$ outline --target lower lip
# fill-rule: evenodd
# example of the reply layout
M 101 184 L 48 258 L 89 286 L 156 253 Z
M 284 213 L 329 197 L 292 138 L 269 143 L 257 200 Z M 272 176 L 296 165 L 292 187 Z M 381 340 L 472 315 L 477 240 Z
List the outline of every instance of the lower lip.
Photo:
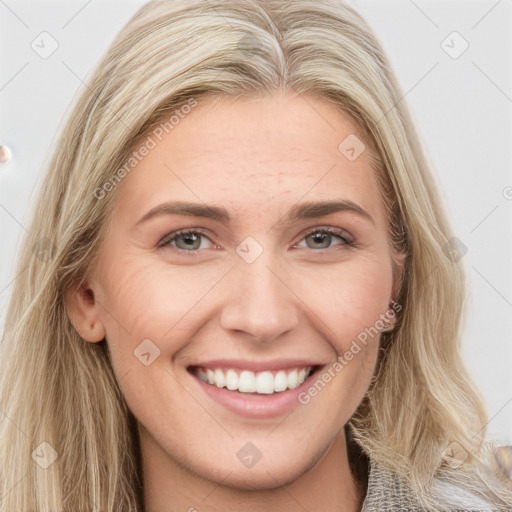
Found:
M 195 375 L 191 373 L 192 377 L 197 381 L 199 385 L 209 397 L 229 410 L 245 417 L 262 419 L 278 417 L 290 411 L 295 407 L 303 405 L 299 402 L 299 395 L 310 387 L 314 377 L 319 370 L 315 370 L 299 387 L 274 394 L 247 394 L 236 391 L 231 391 L 226 388 L 220 388 L 214 385 L 208 384 Z

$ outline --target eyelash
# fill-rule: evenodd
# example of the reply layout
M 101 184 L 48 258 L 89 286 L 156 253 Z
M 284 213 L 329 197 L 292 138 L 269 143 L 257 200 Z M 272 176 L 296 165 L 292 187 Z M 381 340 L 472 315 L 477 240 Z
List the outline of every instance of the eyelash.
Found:
M 328 234 L 336 236 L 343 242 L 342 245 L 353 247 L 359 246 L 351 239 L 346 232 L 336 228 L 328 227 L 316 227 L 305 234 L 299 242 L 301 241 L 310 235 L 316 233 Z M 158 244 L 158 247 L 163 248 L 171 245 L 172 242 L 181 236 L 191 234 L 200 235 L 209 239 L 200 229 L 183 229 L 168 234 L 161 239 Z M 198 249 L 192 250 L 187 250 L 176 247 L 174 248 L 180 251 L 184 252 L 192 256 L 196 255 L 202 250 Z M 334 247 L 330 247 L 318 250 L 315 252 L 326 251 L 330 249 L 334 249 Z

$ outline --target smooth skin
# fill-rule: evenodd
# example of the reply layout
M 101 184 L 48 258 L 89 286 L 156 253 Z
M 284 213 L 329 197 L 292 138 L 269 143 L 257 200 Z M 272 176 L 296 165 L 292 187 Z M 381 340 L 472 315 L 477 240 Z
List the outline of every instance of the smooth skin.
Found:
M 404 259 L 392 252 L 387 234 L 388 214 L 381 201 L 369 148 L 352 162 L 338 148 L 348 135 L 359 133 L 352 119 L 324 100 L 288 92 L 259 98 L 225 97 L 204 99 L 118 184 L 115 209 L 95 267 L 82 287 L 67 294 L 68 315 L 85 340 L 96 343 L 106 337 L 117 379 L 126 400 L 138 422 L 143 462 L 146 512 L 193 511 L 358 511 L 364 492 L 356 484 L 350 470 L 343 427 L 352 416 L 368 388 L 376 363 L 380 336 L 376 336 L 306 405 L 299 404 L 276 418 L 254 419 L 234 413 L 210 398 L 187 368 L 200 361 L 222 358 L 261 361 L 301 358 L 331 365 L 347 351 L 360 332 L 374 325 L 398 294 L 398 282 Z M 141 218 L 160 204 L 181 201 L 224 207 L 232 218 L 230 222 L 195 216 L 161 213 L 141 222 Z M 307 201 L 350 200 L 366 211 L 372 219 L 353 211 L 338 211 L 320 217 L 286 221 L 290 208 Z M 240 256 L 236 249 L 250 235 L 264 251 L 250 264 Z M 151 364 L 145 366 L 133 351 L 147 338 L 161 351 Z M 250 441 L 263 455 L 255 465 L 247 468 L 236 455 Z M 168 235 L 186 227 L 200 232 L 170 240 Z M 322 237 L 322 227 L 339 231 Z M 393 279 L 393 259 L 399 271 Z

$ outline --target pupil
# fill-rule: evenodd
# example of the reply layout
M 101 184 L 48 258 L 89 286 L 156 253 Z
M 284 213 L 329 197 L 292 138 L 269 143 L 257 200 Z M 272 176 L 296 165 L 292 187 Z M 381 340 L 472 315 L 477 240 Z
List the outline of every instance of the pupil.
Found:
M 190 248 L 193 247 L 194 247 L 194 243 L 197 242 L 198 237 L 194 234 L 185 234 L 181 236 L 181 238 L 185 243 L 186 246 Z
M 325 239 L 330 236 L 329 234 L 325 233 L 317 233 L 313 235 L 314 241 L 319 244 L 325 243 Z

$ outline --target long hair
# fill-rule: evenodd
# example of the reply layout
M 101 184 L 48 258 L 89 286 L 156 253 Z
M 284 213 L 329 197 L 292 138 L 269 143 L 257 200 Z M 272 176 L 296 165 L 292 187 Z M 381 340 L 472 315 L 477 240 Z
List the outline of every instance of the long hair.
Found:
M 74 511 L 133 512 L 141 510 L 143 495 L 139 448 L 134 419 L 123 398 L 111 365 L 107 343 L 89 344 L 78 335 L 68 317 L 63 296 L 71 287 L 83 281 L 93 266 L 116 198 L 115 182 L 130 171 L 124 166 L 131 151 L 159 122 L 188 105 L 221 95 L 248 96 L 287 91 L 327 100 L 356 121 L 377 164 L 377 176 L 389 216 L 389 243 L 407 255 L 400 296 L 395 299 L 402 306 L 395 331 L 382 334 L 379 361 L 368 391 L 347 428 L 364 455 L 405 477 L 426 505 L 441 510 L 447 503 L 436 489 L 436 482 L 455 482 L 500 508 L 511 501 L 510 483 L 492 469 L 485 427 L 487 419 L 482 400 L 461 361 L 460 340 L 468 294 L 466 269 L 446 251 L 454 235 L 396 79 L 374 33 L 357 12 L 338 0 L 208 0 L 184 1 L 153 1 L 142 6 L 118 35 L 85 85 L 63 128 L 30 214 L 32 219 L 21 249 L 2 339 L 1 374 L 0 474 L 1 512 L 39 512 Z M 464 454 L 459 464 L 454 464 L 454 454 Z

